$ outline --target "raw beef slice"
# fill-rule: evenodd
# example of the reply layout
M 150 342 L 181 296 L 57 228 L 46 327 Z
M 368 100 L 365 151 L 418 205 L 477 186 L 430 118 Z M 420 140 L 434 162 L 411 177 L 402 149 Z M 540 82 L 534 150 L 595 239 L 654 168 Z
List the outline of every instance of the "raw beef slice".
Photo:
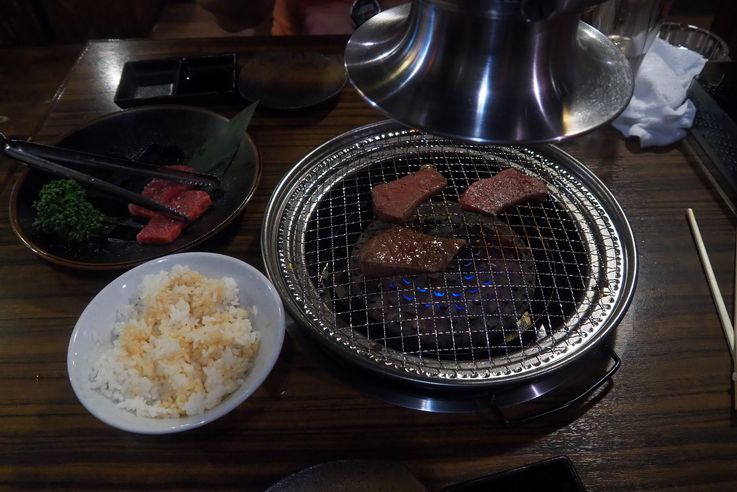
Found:
M 136 237 L 139 244 L 168 244 L 177 239 L 187 224 L 182 221 L 170 218 L 157 212 L 141 230 Z M 170 202 L 170 206 L 183 213 L 192 220 L 196 220 L 211 206 L 212 202 L 210 195 L 206 192 L 201 190 L 188 190 L 181 193 Z
M 141 194 L 146 197 L 163 204 L 168 204 L 181 193 L 192 188 L 192 186 L 186 184 L 174 182 L 164 179 L 158 178 L 154 178 L 145 185 Z M 154 216 L 155 212 L 135 204 L 129 204 L 128 209 L 130 214 L 137 217 L 150 218 Z M 192 167 L 181 165 L 172 165 L 165 168 L 190 172 L 196 172 Z
M 489 178 L 479 180 L 471 184 L 460 198 L 461 209 L 477 212 L 488 215 L 495 215 L 514 205 L 530 200 L 543 200 L 547 198 L 548 192 L 545 182 L 511 168 L 507 168 Z
M 189 219 L 193 221 L 200 217 L 212 204 L 212 200 L 209 194 L 202 190 L 188 190 L 179 194 L 175 199 L 170 202 L 170 205 L 178 211 L 184 213 Z
M 378 219 L 393 223 L 406 224 L 409 219 L 420 204 L 447 186 L 447 181 L 434 167 L 424 166 L 416 172 L 393 181 L 375 186 L 372 190 L 372 198 L 374 211 Z

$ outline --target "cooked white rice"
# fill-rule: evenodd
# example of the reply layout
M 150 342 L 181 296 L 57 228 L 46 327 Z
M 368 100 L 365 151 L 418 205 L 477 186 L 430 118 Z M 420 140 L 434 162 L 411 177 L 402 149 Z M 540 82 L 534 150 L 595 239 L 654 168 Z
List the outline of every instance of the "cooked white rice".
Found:
M 90 375 L 91 386 L 123 408 L 145 417 L 175 417 L 201 414 L 217 405 L 240 385 L 251 364 L 259 345 L 259 333 L 252 329 L 248 312 L 239 306 L 238 287 L 232 278 L 211 279 L 182 265 L 176 265 L 169 271 L 145 276 L 138 290 L 138 298 L 134 304 L 128 306 L 114 329 L 113 348 L 105 350 L 93 365 Z

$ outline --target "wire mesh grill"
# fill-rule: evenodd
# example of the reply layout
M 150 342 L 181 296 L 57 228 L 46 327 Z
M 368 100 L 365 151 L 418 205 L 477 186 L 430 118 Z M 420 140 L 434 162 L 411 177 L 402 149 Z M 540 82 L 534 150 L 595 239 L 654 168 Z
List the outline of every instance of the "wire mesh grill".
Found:
M 453 384 L 466 382 L 503 383 L 540 374 L 581 353 L 612 328 L 631 295 L 634 242 L 623 214 L 597 180 L 586 184 L 573 172 L 581 166 L 556 149 L 551 154 L 527 148 L 465 144 L 384 123 L 341 136 L 304 158 L 278 187 L 268 208 L 264 250 L 267 268 L 294 316 L 330 347 L 369 368 L 410 380 Z M 472 246 L 461 251 L 446 272 L 430 275 L 403 275 L 375 279 L 363 277 L 355 256 L 356 244 L 377 226 L 371 203 L 371 187 L 416 172 L 422 165 L 433 165 L 448 181 L 448 187 L 419 208 L 410 226 L 423 232 L 465 239 L 469 245 L 492 242 L 481 256 Z M 460 210 L 456 202 L 473 181 L 491 176 L 509 166 L 546 181 L 551 196 L 545 201 L 521 203 L 493 219 Z M 606 207 L 616 211 L 616 224 Z M 627 245 L 623 248 L 621 228 Z

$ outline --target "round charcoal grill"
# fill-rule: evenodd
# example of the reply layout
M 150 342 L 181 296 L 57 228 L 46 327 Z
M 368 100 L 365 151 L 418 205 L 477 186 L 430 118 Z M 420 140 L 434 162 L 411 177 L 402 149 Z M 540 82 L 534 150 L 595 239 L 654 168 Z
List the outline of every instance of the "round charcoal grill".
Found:
M 519 384 L 554 372 L 579 360 L 606 339 L 622 317 L 633 295 L 637 268 L 634 240 L 624 213 L 602 183 L 582 165 L 554 146 L 531 148 L 467 144 L 384 122 L 352 130 L 327 142 L 302 159 L 281 181 L 270 199 L 264 223 L 262 246 L 266 269 L 301 330 L 329 352 L 357 366 L 399 382 L 440 389 L 483 388 Z M 387 226 L 377 221 L 372 209 L 371 187 L 416 172 L 423 165 L 433 165 L 448 181 L 448 187 L 419 208 L 409 227 L 428 234 L 464 239 L 467 243 L 445 272 L 428 275 L 398 275 L 366 279 L 355 257 L 366 237 Z M 458 198 L 473 181 L 489 177 L 510 166 L 546 181 L 550 196 L 547 200 L 521 203 L 492 218 L 459 210 Z

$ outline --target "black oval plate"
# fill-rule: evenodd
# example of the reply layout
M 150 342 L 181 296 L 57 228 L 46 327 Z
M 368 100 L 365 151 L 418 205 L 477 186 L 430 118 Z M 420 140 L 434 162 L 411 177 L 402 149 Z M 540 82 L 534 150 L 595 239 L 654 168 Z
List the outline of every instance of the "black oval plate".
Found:
M 27 169 L 12 189 L 10 200 L 10 218 L 13 229 L 22 242 L 38 255 L 54 263 L 73 268 L 92 270 L 107 270 L 127 268 L 161 256 L 191 248 L 217 233 L 237 217 L 253 195 L 260 179 L 262 164 L 258 150 L 248 135 L 244 133 L 242 145 L 221 180 L 221 189 L 212 193 L 213 205 L 204 215 L 187 227 L 178 239 L 168 245 L 139 245 L 134 237 L 144 222 L 138 222 L 128 214 L 126 202 L 88 190 L 89 200 L 120 225 L 115 226 L 107 237 L 72 247 L 37 231 L 31 226 L 36 216 L 32 206 L 42 186 L 55 178 L 37 170 Z M 62 137 L 56 145 L 83 151 L 135 160 L 147 160 L 155 164 L 186 164 L 197 149 L 212 135 L 224 129 L 229 120 L 223 116 L 208 110 L 183 106 L 151 106 L 131 109 L 104 116 L 81 128 Z M 149 178 L 133 177 L 124 173 L 83 169 L 89 174 L 138 192 Z

